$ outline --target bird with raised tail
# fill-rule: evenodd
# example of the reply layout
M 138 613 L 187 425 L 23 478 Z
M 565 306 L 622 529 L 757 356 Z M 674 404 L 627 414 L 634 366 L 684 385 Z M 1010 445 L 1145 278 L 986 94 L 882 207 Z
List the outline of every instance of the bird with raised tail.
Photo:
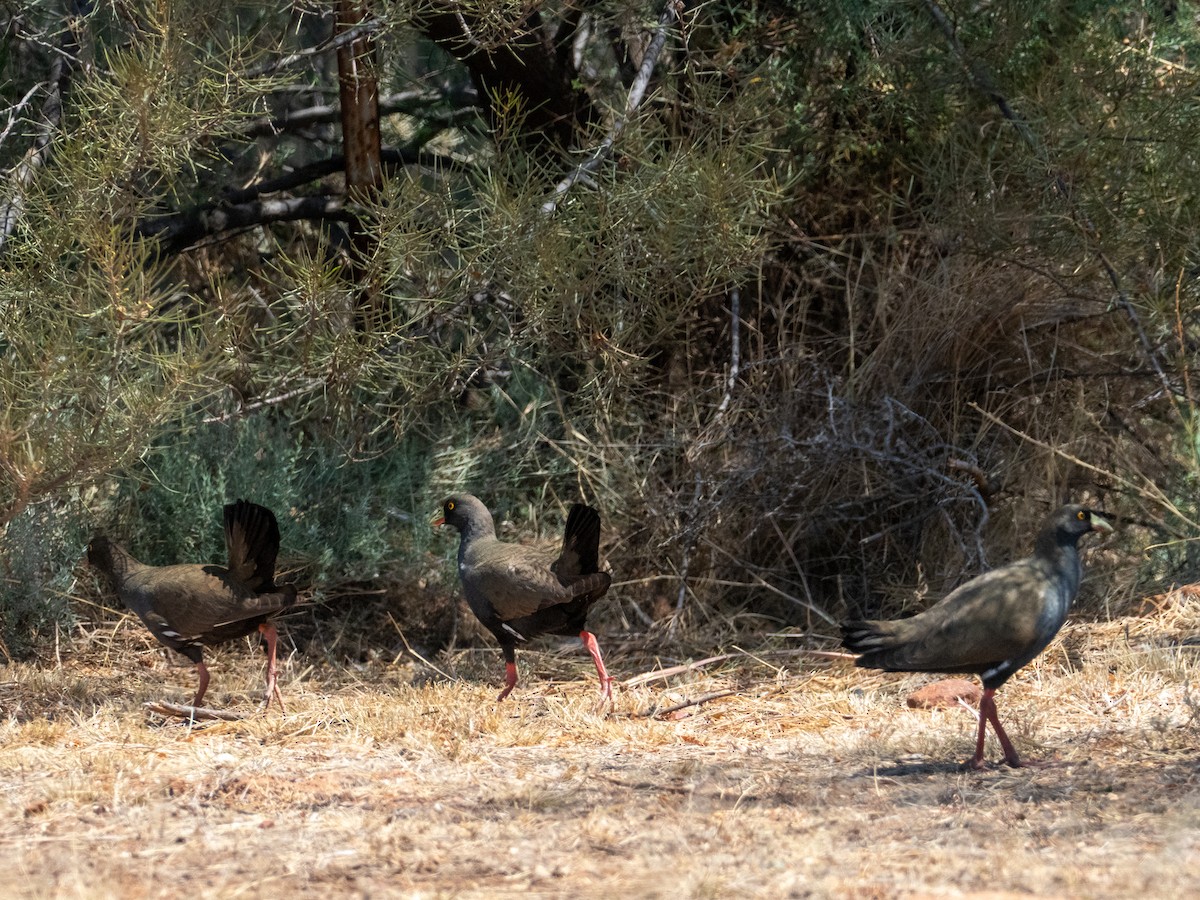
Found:
M 594 635 L 585 628 L 588 611 L 608 590 L 612 576 L 599 570 L 600 517 L 595 508 L 575 503 L 568 513 L 561 550 L 555 550 L 501 542 L 496 536 L 492 514 L 474 495 L 462 494 L 445 499 L 441 516 L 433 521 L 434 526 L 447 525 L 459 530 L 458 572 L 468 604 L 481 623 L 490 630 L 501 646 L 506 664 L 505 687 L 496 699 L 504 700 L 518 683 L 515 646 L 539 634 L 578 635 L 595 663 L 603 698 L 611 700 L 613 688 Z
M 1113 527 L 1095 511 L 1076 505 L 1066 505 L 1046 520 L 1036 539 L 1032 556 L 992 570 L 961 585 L 929 609 L 908 619 L 892 621 L 851 621 L 842 625 L 843 644 L 850 650 L 860 654 L 856 666 L 895 671 L 979 674 L 984 689 L 980 704 L 975 755 L 965 764 L 977 770 L 985 767 L 984 751 L 986 724 L 991 723 L 1010 767 L 1024 765 L 1000 723 L 994 694 L 1013 674 L 1044 650 L 1060 629 L 1079 589 L 1082 571 L 1077 544 L 1083 535 L 1093 531 L 1109 533 Z
M 243 500 L 224 506 L 224 533 L 228 558 L 226 565 L 184 564 L 154 566 L 143 564 L 105 536 L 97 536 L 88 544 L 87 561 L 105 576 L 122 602 L 136 614 L 158 641 L 188 658 L 195 666 L 200 681 L 191 706 L 200 707 L 209 683 L 209 672 L 203 660 L 203 645 L 214 645 L 259 631 L 267 648 L 266 692 L 261 706 L 265 711 L 274 695 L 283 710 L 283 701 L 277 683 L 276 652 L 278 632 L 268 618 L 294 605 L 297 594 L 293 585 L 275 585 L 274 570 L 280 544 L 280 531 L 274 514 L 264 507 Z

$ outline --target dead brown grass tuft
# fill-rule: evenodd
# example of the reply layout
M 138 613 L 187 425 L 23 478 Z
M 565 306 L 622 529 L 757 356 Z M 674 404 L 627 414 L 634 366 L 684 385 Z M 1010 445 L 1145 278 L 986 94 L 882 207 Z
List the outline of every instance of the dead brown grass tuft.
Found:
M 969 709 L 911 711 L 903 697 L 926 677 L 866 672 L 835 658 L 785 653 L 770 645 L 662 678 L 635 678 L 657 663 L 631 646 L 610 649 L 610 668 L 634 684 L 619 688 L 611 712 L 598 703 L 588 660 L 575 648 L 523 653 L 521 686 L 508 702 L 495 704 L 498 653 L 466 650 L 435 662 L 451 679 L 415 684 L 418 664 L 284 665 L 283 684 L 290 711 L 196 726 L 147 715 L 140 704 L 161 695 L 186 698 L 189 670 L 143 654 L 138 640 L 62 657 L 61 667 L 10 666 L 0 725 L 0 892 L 11 897 L 159 897 L 186 889 L 203 896 L 269 894 L 467 897 L 514 893 L 592 897 L 927 897 L 1028 895 L 1073 897 L 1184 896 L 1200 891 L 1200 725 L 1187 695 L 1200 680 L 1200 609 L 1182 590 L 1155 603 L 1152 617 L 1076 625 L 1002 691 L 1001 712 L 1022 752 L 1059 761 L 1054 768 L 963 773 L 956 764 L 971 753 L 974 717 Z M 252 712 L 261 682 L 261 656 L 235 644 L 214 657 L 214 682 L 224 703 Z

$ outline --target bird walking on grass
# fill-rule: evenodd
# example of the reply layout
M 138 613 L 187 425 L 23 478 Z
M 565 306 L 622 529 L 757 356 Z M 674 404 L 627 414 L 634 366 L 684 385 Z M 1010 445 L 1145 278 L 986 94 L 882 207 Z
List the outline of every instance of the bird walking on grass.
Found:
M 158 641 L 188 658 L 195 666 L 200 681 L 191 706 L 200 707 L 209 683 L 209 672 L 203 660 L 203 645 L 214 645 L 259 631 L 265 643 L 267 658 L 266 690 L 262 705 L 265 711 L 274 695 L 283 710 L 283 700 L 277 684 L 276 651 L 278 632 L 268 618 L 296 603 L 296 590 L 291 584 L 278 586 L 274 583 L 274 569 L 280 543 L 279 525 L 272 511 L 244 500 L 224 506 L 224 532 L 228 557 L 227 565 L 182 564 L 153 567 L 139 562 L 122 547 L 99 535 L 88 544 L 87 561 L 105 576 L 122 602 L 136 614 Z
M 1013 674 L 1044 650 L 1060 629 L 1079 589 L 1082 572 L 1077 545 L 1081 536 L 1092 531 L 1110 533 L 1113 527 L 1097 513 L 1080 505 L 1066 505 L 1047 519 L 1036 539 L 1032 556 L 980 575 L 957 588 L 934 606 L 911 618 L 894 621 L 852 621 L 842 625 L 843 643 L 850 650 L 860 654 L 856 666 L 893 671 L 979 674 L 984 689 L 980 704 L 975 755 L 966 765 L 977 770 L 985 767 L 984 750 L 986 726 L 990 721 L 1010 767 L 1024 765 L 1000 723 L 994 694 Z
M 493 633 L 500 645 L 506 662 L 505 687 L 496 700 L 506 699 L 518 681 L 515 646 L 539 634 L 578 635 L 595 663 L 603 698 L 611 700 L 612 688 L 595 636 L 585 628 L 588 609 L 608 591 L 612 576 L 599 570 L 600 517 L 596 510 L 580 503 L 571 506 L 560 551 L 501 542 L 496 536 L 493 518 L 486 506 L 475 496 L 463 493 L 444 500 L 442 516 L 432 521 L 434 526 L 450 525 L 460 531 L 458 569 L 467 602 L 479 621 Z

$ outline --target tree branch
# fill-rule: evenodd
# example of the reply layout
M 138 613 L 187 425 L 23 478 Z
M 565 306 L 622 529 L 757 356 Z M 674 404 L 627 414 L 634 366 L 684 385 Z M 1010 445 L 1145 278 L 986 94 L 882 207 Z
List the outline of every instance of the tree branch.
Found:
M 219 200 L 184 211 L 141 220 L 134 226 L 134 237 L 158 241 L 163 252 L 177 253 L 202 240 L 224 232 L 280 221 L 293 221 L 306 219 L 348 221 L 355 215 L 344 207 L 344 200 L 321 193 L 297 198 L 262 201 L 261 196 L 292 190 L 343 170 L 344 162 L 340 155 L 312 163 L 280 176 L 257 182 L 245 188 L 225 191 Z M 383 161 L 388 168 L 412 165 L 422 165 L 443 170 L 459 167 L 454 160 L 389 147 L 383 151 Z
M 719 419 L 726 412 L 729 407 L 740 372 L 740 291 L 735 287 L 730 293 L 731 338 L 730 367 L 727 378 L 726 391 L 717 409 L 715 418 Z
M 135 237 L 156 239 L 167 253 L 177 253 L 205 238 L 227 232 L 283 221 L 310 220 L 327 220 L 350 221 L 354 215 L 346 208 L 344 198 L 317 195 L 277 200 L 259 200 L 238 204 L 227 204 L 142 222 L 135 228 Z
M 478 93 L 472 88 L 445 94 L 420 88 L 380 98 L 379 109 L 381 117 L 397 113 L 406 113 L 418 116 L 426 121 L 450 127 L 467 118 L 477 116 Z M 264 117 L 253 122 L 240 133 L 247 138 L 268 137 L 339 120 L 340 110 L 336 105 L 322 104 L 302 109 L 285 112 L 275 117 Z M 424 107 L 448 103 L 458 107 L 442 113 L 431 114 Z
M 256 78 L 271 74 L 281 69 L 289 67 L 310 57 L 337 50 L 354 42 L 371 33 L 379 31 L 387 21 L 382 17 L 372 17 L 313 46 L 278 59 L 267 61 L 245 73 L 245 78 Z
M 8 180 L 8 196 L 0 205 L 0 255 L 7 249 L 9 240 L 24 212 L 26 190 L 39 170 L 48 163 L 52 150 L 52 140 L 62 123 L 63 101 L 71 77 L 79 64 L 77 57 L 79 45 L 75 30 L 92 9 L 92 0 L 72 0 L 66 22 L 59 41 L 46 85 L 46 96 L 41 109 L 41 120 L 34 135 L 33 144 L 24 157 L 10 172 Z
M 604 160 L 609 156 L 616 141 L 630 118 L 642 101 L 652 75 L 665 44 L 669 26 L 680 18 L 683 8 L 683 0 L 668 0 L 661 16 L 653 39 L 644 56 L 636 78 L 629 92 L 624 113 L 616 119 L 611 130 L 604 140 L 585 161 L 575 168 L 569 175 L 556 185 L 553 196 L 541 205 L 542 214 L 549 215 L 555 211 L 562 196 L 575 184 L 597 170 Z
M 13 106 L 8 109 L 9 115 L 8 122 L 4 129 L 0 134 L 0 146 L 6 140 L 19 118 L 20 114 L 40 88 L 40 83 L 32 86 L 21 99 Z

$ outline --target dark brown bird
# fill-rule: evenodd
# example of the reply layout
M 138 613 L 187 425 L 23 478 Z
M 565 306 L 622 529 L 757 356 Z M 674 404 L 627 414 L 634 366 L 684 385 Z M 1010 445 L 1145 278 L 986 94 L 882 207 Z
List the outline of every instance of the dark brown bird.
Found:
M 569 512 L 561 549 L 556 555 L 553 550 L 505 543 L 497 540 L 492 516 L 484 504 L 471 494 L 450 497 L 443 502 L 443 515 L 431 523 L 435 526 L 450 525 L 460 532 L 458 570 L 468 604 L 482 624 L 490 630 L 500 644 L 506 663 L 505 687 L 497 699 L 502 700 L 510 694 L 517 682 L 515 645 L 539 634 L 579 635 L 596 666 L 603 698 L 611 699 L 611 682 L 594 635 L 585 629 L 588 608 L 607 592 L 612 576 L 599 570 L 598 546 L 600 531 L 599 513 L 588 505 L 574 504 Z
M 976 751 L 968 766 L 983 769 L 986 723 L 991 722 L 1009 765 L 1017 768 L 1023 764 L 998 719 L 994 694 L 1013 674 L 1043 651 L 1060 629 L 1076 595 L 1082 572 L 1076 542 L 1089 531 L 1112 532 L 1112 526 L 1094 511 L 1074 504 L 1060 508 L 1045 522 L 1036 539 L 1033 556 L 988 572 L 964 583 L 931 608 L 911 618 L 895 621 L 853 621 L 842 625 L 843 643 L 849 650 L 863 654 L 855 661 L 857 666 L 894 671 L 979 674 L 984 690 L 980 703 Z
M 262 706 L 265 711 L 274 695 L 284 707 L 277 683 L 276 658 L 277 632 L 269 617 L 293 605 L 297 597 L 294 586 L 274 584 L 274 569 L 281 537 L 274 513 L 263 507 L 243 500 L 224 506 L 224 532 L 228 555 L 227 565 L 180 564 L 157 567 L 143 564 L 105 537 L 97 536 L 88 544 L 87 561 L 105 575 L 124 604 L 136 613 L 157 640 L 187 657 L 196 667 L 200 682 L 191 705 L 200 706 L 209 682 L 209 672 L 203 661 L 203 645 L 214 645 L 259 631 L 265 643 L 267 656 L 266 690 Z

